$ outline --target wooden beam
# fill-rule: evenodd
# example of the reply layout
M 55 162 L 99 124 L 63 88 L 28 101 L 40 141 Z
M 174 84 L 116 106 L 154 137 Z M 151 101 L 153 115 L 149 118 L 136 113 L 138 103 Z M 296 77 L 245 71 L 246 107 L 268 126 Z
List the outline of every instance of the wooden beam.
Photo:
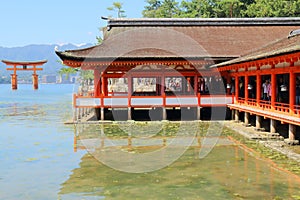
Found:
M 26 68 L 28 69 L 19 68 L 14 68 L 16 69 L 12 68 L 6 68 L 6 70 L 11 71 L 15 71 L 13 70 L 20 71 L 36 71 L 34 70 L 38 71 L 42 71 L 44 69 L 42 68 L 34 68 L 36 69 L 32 68 Z

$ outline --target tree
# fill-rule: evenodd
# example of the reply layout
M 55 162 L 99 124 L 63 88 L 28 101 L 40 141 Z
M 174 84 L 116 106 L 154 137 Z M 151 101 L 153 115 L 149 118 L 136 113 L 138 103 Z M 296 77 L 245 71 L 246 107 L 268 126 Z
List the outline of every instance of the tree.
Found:
M 242 6 L 245 4 L 239 0 L 217 0 L 213 9 L 216 17 L 224 17 L 228 18 L 239 17 L 243 16 L 241 14 Z
M 193 18 L 201 17 L 204 18 L 212 17 L 213 13 L 213 9 L 212 5 L 213 5 L 211 0 L 197 0 L 187 1 L 183 0 L 181 3 L 180 8 L 180 17 Z
M 118 18 L 122 18 L 126 17 L 125 12 L 122 7 L 123 7 L 123 3 L 119 2 L 113 2 L 113 5 L 112 6 L 107 8 L 109 11 L 115 11 L 117 12 L 117 16 Z
M 142 10 L 142 15 L 145 17 L 151 18 L 155 18 L 157 16 L 156 13 L 161 7 L 162 3 L 160 0 L 147 0 L 148 5 L 145 6 L 143 12 Z
M 177 17 L 179 16 L 180 10 L 178 6 L 178 2 L 175 1 L 177 0 L 164 0 L 164 2 L 163 2 L 159 13 L 160 17 L 164 17 L 168 18 Z
M 97 44 L 98 45 L 102 43 L 103 41 L 104 40 L 100 37 L 102 36 L 96 36 Z
M 146 17 L 153 17 L 157 18 L 164 17 L 183 17 L 192 18 L 199 17 L 203 18 L 208 17 L 296 17 L 300 16 L 300 0 L 181 0 L 180 6 L 178 6 L 178 1 L 174 0 L 145 0 L 149 4 L 144 7 L 143 16 Z
M 145 10 L 142 13 L 144 17 L 161 18 L 167 18 L 178 17 L 180 12 L 179 5 L 178 7 L 178 2 L 175 0 L 165 0 L 161 1 L 153 0 L 147 0 L 147 3 L 150 5 L 145 6 Z
M 100 36 L 96 36 L 96 39 L 97 43 L 95 44 L 99 45 L 103 42 L 103 38 Z M 103 31 L 104 27 L 100 27 L 99 30 L 99 31 L 103 33 Z
M 66 75 L 66 79 L 68 79 L 71 74 L 76 74 L 77 73 L 77 69 L 69 67 L 62 67 L 58 72 L 58 73 L 61 77 L 62 75 Z
M 247 6 L 247 10 L 244 12 L 244 16 L 249 17 L 294 17 L 299 16 L 300 1 L 298 0 L 292 1 L 294 0 L 275 0 L 277 1 L 269 0 L 255 0 L 253 3 Z

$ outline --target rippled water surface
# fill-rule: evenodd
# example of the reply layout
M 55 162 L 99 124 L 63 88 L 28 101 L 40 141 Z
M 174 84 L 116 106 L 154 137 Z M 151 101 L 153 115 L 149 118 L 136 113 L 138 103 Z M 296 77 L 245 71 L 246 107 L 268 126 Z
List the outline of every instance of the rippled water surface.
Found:
M 181 129 L 182 123 L 138 123 L 133 126 L 126 124 L 90 124 L 74 126 L 67 126 L 62 123 L 71 117 L 72 107 L 71 103 L 73 85 L 40 85 L 39 91 L 33 91 L 31 85 L 19 85 L 18 91 L 10 91 L 10 85 L 0 85 L 0 199 L 14 200 L 19 199 L 122 199 L 300 199 L 300 178 L 288 172 L 278 169 L 271 163 L 261 158 L 257 158 L 225 136 L 221 136 L 210 154 L 203 159 L 199 159 L 199 151 L 206 146 L 201 146 L 207 125 L 193 122 Z M 188 141 L 190 137 L 194 137 L 190 145 L 180 158 L 159 170 L 137 173 L 126 173 L 109 167 L 110 163 L 102 164 L 101 160 L 104 156 L 110 161 L 119 162 L 123 160 L 126 165 L 134 167 L 134 156 L 158 151 L 169 146 L 177 135 L 180 129 L 180 141 Z M 162 162 L 167 156 L 155 157 L 153 162 Z M 177 142 L 173 147 L 174 153 L 177 148 L 181 148 L 181 143 Z M 120 158 L 118 152 L 122 152 L 124 156 Z M 145 167 L 151 161 L 144 161 Z

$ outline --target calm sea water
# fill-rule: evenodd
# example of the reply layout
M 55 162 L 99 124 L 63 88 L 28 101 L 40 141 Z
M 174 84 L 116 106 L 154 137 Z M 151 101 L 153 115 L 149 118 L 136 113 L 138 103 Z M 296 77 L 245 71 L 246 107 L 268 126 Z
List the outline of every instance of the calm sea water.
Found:
M 77 167 L 83 153 L 73 153 L 73 127 L 64 126 L 63 122 L 70 117 L 71 109 L 71 101 L 73 89 L 73 85 L 40 85 L 39 90 L 34 91 L 31 85 L 19 85 L 18 91 L 11 91 L 10 85 L 0 85 L 0 164 L 0 199 L 57 199 L 61 183 L 66 180 L 71 173 L 71 170 Z
M 95 158 L 96 152 L 84 149 L 91 144 L 101 152 L 109 152 L 111 147 L 107 141 L 101 142 L 103 133 L 107 135 L 108 139 L 124 146 L 113 148 L 117 150 L 127 151 L 131 154 L 153 150 L 169 140 L 163 140 L 161 135 L 154 139 L 154 146 L 145 148 L 135 146 L 134 140 L 127 146 L 128 137 L 117 125 L 89 125 L 82 127 L 65 126 L 63 122 L 71 118 L 73 85 L 40 85 L 39 90 L 33 91 L 31 85 L 19 85 L 18 91 L 10 91 L 10 85 L 0 85 L 0 199 L 10 200 L 21 199 L 64 199 L 68 200 L 97 199 L 300 199 L 300 178 L 289 173 L 284 172 L 276 168 L 270 163 L 262 159 L 258 159 L 225 137 L 221 141 L 205 159 L 198 159 L 199 150 L 197 146 L 189 148 L 181 158 L 163 169 L 151 172 L 136 174 L 121 172 L 105 166 Z M 158 126 L 147 126 L 143 124 L 138 127 L 139 134 L 146 135 Z M 177 129 L 176 125 L 172 125 L 165 130 L 164 135 L 172 135 Z M 76 134 L 75 141 L 77 149 L 74 153 L 74 134 Z M 85 146 L 81 145 L 87 142 Z

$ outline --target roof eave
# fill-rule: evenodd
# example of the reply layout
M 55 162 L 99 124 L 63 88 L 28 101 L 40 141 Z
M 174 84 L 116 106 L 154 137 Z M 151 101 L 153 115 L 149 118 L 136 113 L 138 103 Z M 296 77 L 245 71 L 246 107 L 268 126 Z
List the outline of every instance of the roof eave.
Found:
M 300 17 L 289 18 L 291 17 L 270 17 L 268 18 L 133 18 L 129 19 L 125 18 L 119 18 L 117 19 L 113 18 L 108 20 L 107 26 L 109 29 L 113 27 L 136 26 L 255 26 L 259 25 L 270 26 L 276 26 L 278 25 L 283 26 L 296 25 L 300 25 Z

